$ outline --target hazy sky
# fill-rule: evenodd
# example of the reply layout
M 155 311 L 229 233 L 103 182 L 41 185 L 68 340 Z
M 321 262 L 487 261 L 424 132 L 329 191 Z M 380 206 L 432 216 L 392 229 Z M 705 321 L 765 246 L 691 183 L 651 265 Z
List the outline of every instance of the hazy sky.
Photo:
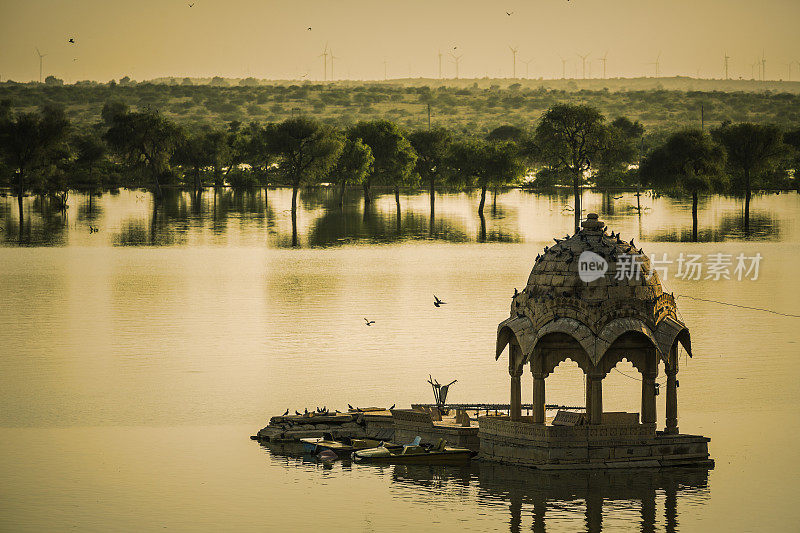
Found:
M 660 51 L 661 75 L 722 77 L 723 53 L 729 53 L 731 77 L 752 77 L 752 64 L 765 52 L 767 79 L 787 79 L 787 64 L 792 61 L 792 80 L 800 80 L 800 0 L 499 0 L 474 1 L 428 0 L 296 0 L 292 1 L 242 0 L 59 0 L 0 0 L 0 80 L 38 80 L 37 46 L 45 54 L 43 71 L 71 82 L 82 79 L 108 80 L 128 75 L 137 80 L 166 76 L 206 76 L 323 79 L 323 58 L 319 56 L 327 44 L 334 54 L 334 78 L 384 79 L 384 60 L 388 77 L 438 77 L 437 52 L 441 50 L 444 77 L 454 77 L 454 64 L 448 53 L 462 54 L 459 77 L 509 77 L 513 68 L 509 45 L 518 46 L 517 75 L 524 78 L 528 59 L 530 77 L 561 77 L 562 57 L 567 60 L 567 77 L 583 77 L 580 54 L 590 53 L 585 76 L 601 77 L 603 65 L 597 59 L 607 52 L 607 77 L 654 75 L 653 63 Z

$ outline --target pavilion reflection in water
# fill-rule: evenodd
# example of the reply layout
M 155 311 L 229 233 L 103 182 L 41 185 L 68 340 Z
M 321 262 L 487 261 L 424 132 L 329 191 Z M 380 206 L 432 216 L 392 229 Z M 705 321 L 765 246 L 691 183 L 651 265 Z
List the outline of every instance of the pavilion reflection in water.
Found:
M 401 465 L 352 465 L 348 459 L 340 467 L 345 470 L 352 468 L 372 472 L 377 476 L 390 475 L 394 484 L 416 491 L 428 492 L 450 500 L 454 498 L 467 505 L 484 506 L 501 506 L 508 509 L 509 531 L 514 532 L 523 530 L 543 531 L 555 523 L 568 522 L 568 530 L 598 532 L 607 524 L 623 520 L 626 529 L 647 532 L 661 531 L 678 532 L 679 521 L 678 517 L 682 507 L 703 505 L 710 498 L 709 469 L 700 467 L 682 467 L 659 469 L 583 470 L 550 471 L 476 460 L 465 466 Z M 274 459 L 289 467 L 301 463 L 315 464 L 319 461 L 311 455 L 303 455 L 302 447 L 295 444 L 279 444 L 260 442 L 261 447 Z

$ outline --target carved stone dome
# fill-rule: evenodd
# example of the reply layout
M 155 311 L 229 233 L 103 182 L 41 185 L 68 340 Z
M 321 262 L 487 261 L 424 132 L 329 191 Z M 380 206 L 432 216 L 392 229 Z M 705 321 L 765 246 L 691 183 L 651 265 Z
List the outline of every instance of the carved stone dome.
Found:
M 515 291 L 510 310 L 510 318 L 502 322 L 498 328 L 497 357 L 512 337 L 516 337 L 525 359 L 529 359 L 538 341 L 549 333 L 562 332 L 577 340 L 583 347 L 592 363 L 596 365 L 610 345 L 623 334 L 633 332 L 646 335 L 664 358 L 678 337 L 690 353 L 689 333 L 678 316 L 673 295 L 664 292 L 657 273 L 652 271 L 650 261 L 643 250 L 636 247 L 632 238 L 628 243 L 614 232 L 608 233 L 604 223 L 592 212 L 582 224 L 582 229 L 574 235 L 558 239 L 537 256 L 526 286 L 521 292 Z

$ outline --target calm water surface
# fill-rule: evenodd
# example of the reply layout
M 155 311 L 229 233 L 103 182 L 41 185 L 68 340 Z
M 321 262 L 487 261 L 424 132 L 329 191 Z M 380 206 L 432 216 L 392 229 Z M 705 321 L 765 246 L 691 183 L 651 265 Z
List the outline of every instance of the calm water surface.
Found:
M 468 467 L 371 467 L 338 463 L 328 470 L 286 447 L 263 447 L 247 439 L 273 415 L 290 409 L 430 401 L 429 372 L 440 380 L 459 379 L 448 396 L 453 402 L 508 401 L 508 370 L 493 358 L 496 324 L 507 316 L 513 287 L 522 287 L 541 248 L 572 229 L 569 197 L 509 191 L 488 204 L 483 224 L 475 212 L 478 198 L 465 194 L 438 195 L 433 220 L 427 195 L 403 195 L 399 217 L 392 194 L 378 197 L 372 210 L 364 214 L 355 192 L 340 211 L 333 193 L 324 189 L 303 194 L 298 219 L 299 248 L 291 248 L 290 190 L 205 193 L 199 198 L 173 191 L 157 210 L 147 192 L 125 191 L 92 199 L 75 194 L 65 215 L 36 198 L 26 198 L 22 228 L 13 197 L 0 200 L 0 530 L 260 530 L 433 531 L 599 531 L 787 531 L 800 524 L 799 369 L 800 319 L 679 297 L 680 312 L 692 332 L 695 357 L 683 363 L 680 376 L 679 424 L 682 431 L 710 436 L 715 470 L 550 475 L 483 463 Z M 633 211 L 635 195 L 586 193 L 586 208 L 653 254 L 762 254 L 758 280 L 681 280 L 671 270 L 665 286 L 677 294 L 800 315 L 800 199 L 796 193 L 755 197 L 751 235 L 743 235 L 739 199 L 710 196 L 701 203 L 698 243 L 692 243 L 690 203 L 681 199 L 644 196 L 642 216 Z M 605 409 L 639 411 L 640 386 L 635 369 L 623 361 L 604 383 Z M 583 382 L 577 366 L 567 361 L 547 381 L 547 403 L 581 403 Z M 439 310 L 430 305 L 433 292 L 450 303 Z M 658 397 L 659 425 L 664 425 L 664 395 Z M 526 374 L 522 388 L 529 399 L 532 379 Z M 377 321 L 372 328 L 363 327 L 363 316 Z

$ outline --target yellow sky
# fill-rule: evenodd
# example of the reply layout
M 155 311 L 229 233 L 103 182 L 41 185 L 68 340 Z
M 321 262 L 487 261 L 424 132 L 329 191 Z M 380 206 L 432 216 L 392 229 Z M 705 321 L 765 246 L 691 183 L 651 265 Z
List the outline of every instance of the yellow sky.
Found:
M 437 51 L 441 50 L 444 77 L 454 76 L 454 64 L 448 53 L 461 54 L 460 77 L 509 77 L 512 72 L 512 55 L 508 46 L 518 47 L 517 77 L 525 77 L 527 60 L 530 77 L 561 77 L 562 57 L 567 60 L 566 77 L 583 77 L 582 63 L 577 54 L 590 53 L 585 76 L 601 77 L 603 64 L 597 59 L 607 52 L 607 76 L 653 76 L 655 59 L 660 51 L 661 76 L 677 75 L 722 77 L 723 53 L 729 53 L 731 77 L 751 78 L 754 62 L 765 52 L 767 79 L 787 79 L 789 62 L 793 81 L 800 79 L 800 0 L 510 0 L 506 1 L 434 0 L 306 0 L 284 1 L 250 0 L 70 0 L 0 0 L 0 80 L 38 80 L 37 46 L 44 55 L 44 72 L 72 82 L 82 79 L 108 80 L 128 75 L 138 80 L 167 76 L 207 76 L 323 79 L 323 58 L 319 56 L 327 44 L 334 54 L 335 78 L 383 79 L 385 66 L 389 78 L 413 76 L 438 77 Z

